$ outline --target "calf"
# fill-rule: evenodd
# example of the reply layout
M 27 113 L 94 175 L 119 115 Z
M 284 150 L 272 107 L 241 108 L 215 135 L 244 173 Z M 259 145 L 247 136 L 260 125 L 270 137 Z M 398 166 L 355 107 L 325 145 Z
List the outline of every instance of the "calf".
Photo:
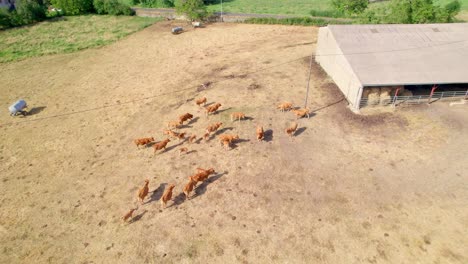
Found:
M 193 176 L 189 177 L 192 179 L 197 182 L 204 181 L 212 174 L 216 173 L 215 172 L 213 168 L 210 168 L 207 170 L 201 168 L 197 168 L 198 173 Z M 196 185 L 198 183 L 195 183 L 195 187 Z
M 148 184 L 149 186 L 149 181 L 147 178 L 145 181 L 145 184 L 143 188 L 139 190 L 138 195 L 137 193 L 138 199 L 139 200 L 142 205 L 143 203 L 143 202 L 146 196 L 148 195 L 149 189 Z
M 183 153 L 187 154 L 188 153 L 188 149 L 185 147 L 183 147 L 179 149 L 179 156 L 183 155 L 181 154 Z
M 284 102 L 280 104 L 276 107 L 282 111 L 282 112 L 291 110 L 292 108 L 292 103 L 288 102 Z
M 225 141 L 225 140 L 230 142 L 230 143 L 235 140 L 239 139 L 239 136 L 238 135 L 222 134 L 217 137 L 221 140 L 219 141 Z
M 297 129 L 298 125 L 296 122 L 294 122 L 284 131 L 291 137 L 292 137 Z
M 292 110 L 295 115 L 296 115 L 296 119 L 301 118 L 307 116 L 308 119 L 309 117 L 309 111 L 310 113 L 309 109 L 305 108 L 304 109 Z
M 245 118 L 245 114 L 241 112 L 235 112 L 231 114 L 231 121 L 239 120 L 240 122 L 240 120 Z
M 182 124 L 186 121 L 189 120 L 191 120 L 193 117 L 193 115 L 189 113 L 186 113 L 186 114 L 179 116 L 179 123 Z
M 179 121 L 170 121 L 169 123 L 168 121 L 167 127 L 171 129 L 177 129 L 183 124 Z
M 188 141 L 190 145 L 191 144 L 195 141 L 196 141 L 196 137 L 197 138 L 195 134 L 193 134 L 189 137 Z
M 206 114 L 207 117 L 208 115 L 216 112 L 219 108 L 219 107 L 223 106 L 219 103 L 215 103 L 217 104 L 211 105 L 205 108 Z
M 135 139 L 134 142 L 136 145 L 138 149 L 141 145 L 145 146 L 150 143 L 155 141 L 153 137 L 150 138 L 145 138 Z
M 171 141 L 170 139 L 166 139 L 153 145 L 154 151 L 154 156 L 158 150 L 164 149 L 164 150 L 166 149 L 166 145 Z
M 136 208 L 130 209 L 130 211 L 125 214 L 122 218 L 125 223 L 129 218 L 132 218 L 134 211 L 135 211 L 139 208 L 138 207 Z
M 217 131 L 219 128 L 223 123 L 221 122 L 216 122 L 218 123 L 214 123 L 208 126 L 206 130 L 206 133 L 211 133 Z
M 196 100 L 196 104 L 199 106 L 203 104 L 203 106 L 205 106 L 207 101 L 206 97 L 201 97 L 203 98 L 200 98 Z
M 191 192 L 193 191 L 194 187 L 196 187 L 197 181 L 192 178 L 194 177 L 190 176 L 189 179 L 189 181 L 185 186 L 183 191 L 186 197 L 186 199 L 189 199 L 190 193 Z
M 256 131 L 257 139 L 258 141 L 262 141 L 264 138 L 264 131 L 262 126 L 257 126 Z
M 168 201 L 170 201 L 172 197 L 172 193 L 175 186 L 176 185 L 171 184 L 164 192 L 160 200 L 162 208 L 165 208 Z

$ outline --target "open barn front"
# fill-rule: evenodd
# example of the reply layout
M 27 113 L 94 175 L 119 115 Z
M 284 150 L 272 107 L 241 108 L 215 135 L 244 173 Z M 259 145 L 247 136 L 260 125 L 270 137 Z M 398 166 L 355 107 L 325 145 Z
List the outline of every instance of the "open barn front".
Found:
M 468 83 L 459 83 L 457 84 L 427 85 L 411 85 L 389 86 L 364 87 L 360 103 L 360 108 L 372 106 L 385 106 L 392 105 L 394 106 L 427 103 L 431 103 L 437 101 L 450 101 L 464 99 L 468 98 Z
M 429 102 L 436 100 L 457 100 L 466 96 L 468 78 L 465 65 L 468 58 L 468 24 L 460 23 L 449 24 L 375 25 L 330 25 L 319 29 L 316 56 L 316 60 L 340 89 L 349 103 L 350 108 L 356 112 L 362 107 L 378 105 L 384 106 L 389 105 L 410 104 Z

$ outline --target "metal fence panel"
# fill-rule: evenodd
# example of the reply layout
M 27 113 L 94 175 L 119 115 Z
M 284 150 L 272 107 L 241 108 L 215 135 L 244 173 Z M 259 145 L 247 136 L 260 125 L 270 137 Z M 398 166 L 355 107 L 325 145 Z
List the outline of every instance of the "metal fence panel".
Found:
M 367 98 L 362 98 L 360 101 L 360 108 L 367 107 L 377 106 L 400 105 L 404 104 L 408 105 L 412 105 L 424 103 L 429 103 L 435 101 L 441 100 L 446 101 L 458 100 L 464 98 L 468 98 L 468 90 L 466 91 L 456 91 L 438 92 L 434 92 L 432 96 L 428 95 L 403 96 L 391 96 L 384 99 L 377 98 L 371 100 Z

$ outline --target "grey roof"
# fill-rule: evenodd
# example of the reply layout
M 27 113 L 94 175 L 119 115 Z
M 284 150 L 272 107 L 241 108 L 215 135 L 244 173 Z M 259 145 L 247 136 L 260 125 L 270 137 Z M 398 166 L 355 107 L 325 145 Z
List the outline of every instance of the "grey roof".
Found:
M 363 86 L 414 84 L 468 83 L 468 23 L 454 23 L 452 24 L 387 25 L 329 25 L 328 27 L 349 63 Z

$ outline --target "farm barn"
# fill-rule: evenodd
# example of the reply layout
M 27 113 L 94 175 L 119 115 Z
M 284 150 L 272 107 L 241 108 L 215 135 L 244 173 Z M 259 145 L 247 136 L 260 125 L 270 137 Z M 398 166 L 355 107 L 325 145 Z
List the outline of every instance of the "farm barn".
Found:
M 451 24 L 388 25 L 330 25 L 319 29 L 316 60 L 334 81 L 348 100 L 351 109 L 358 112 L 361 107 L 377 105 L 395 105 L 403 103 L 412 104 L 429 102 L 441 99 L 455 99 L 466 98 L 468 91 L 468 75 L 466 69 L 466 61 L 468 61 L 468 24 L 455 23 Z

